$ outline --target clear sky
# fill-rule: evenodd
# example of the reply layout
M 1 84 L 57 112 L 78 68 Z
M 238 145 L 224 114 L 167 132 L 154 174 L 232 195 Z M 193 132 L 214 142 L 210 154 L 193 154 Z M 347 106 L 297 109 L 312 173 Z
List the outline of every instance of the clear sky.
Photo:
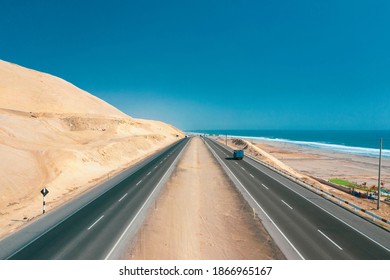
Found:
M 12 62 L 58 76 L 103 99 L 133 117 L 163 120 L 184 130 L 211 129 L 390 129 L 390 0 L 309 0 L 201 1 L 95 0 L 91 1 L 73 0 L 0 0 L 0 59 Z

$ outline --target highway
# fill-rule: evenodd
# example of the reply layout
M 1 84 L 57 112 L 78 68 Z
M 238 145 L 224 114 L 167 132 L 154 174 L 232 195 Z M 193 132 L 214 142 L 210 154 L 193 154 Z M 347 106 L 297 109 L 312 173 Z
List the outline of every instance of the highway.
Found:
M 146 206 L 152 196 L 157 193 L 156 189 L 161 187 L 169 176 L 168 171 L 174 169 L 174 165 L 189 139 L 185 138 L 177 142 L 162 152 L 145 161 L 126 177 L 120 179 L 118 183 L 91 201 L 82 206 L 37 236 L 31 236 L 32 240 L 26 240 L 24 244 L 9 246 L 19 242 L 17 236 L 12 235 L 0 242 L 0 248 L 4 249 L 8 247 L 15 248 L 5 256 L 0 257 L 8 259 L 38 260 L 65 259 L 77 260 L 82 259 L 92 260 L 99 259 L 109 259 L 118 257 L 116 251 L 120 249 L 122 241 L 125 245 L 128 232 L 135 231 L 133 223 L 141 216 L 145 214 Z M 37 231 L 27 227 L 24 231 L 31 232 Z M 56 211 L 61 213 L 61 208 Z
M 277 234 L 276 241 L 288 258 L 319 260 L 324 259 L 331 260 L 356 259 L 390 259 L 390 233 L 375 225 L 312 192 L 265 166 L 247 157 L 242 160 L 232 160 L 232 149 L 205 137 L 206 143 L 227 173 L 233 180 L 250 203 L 262 217 L 263 224 L 271 224 L 273 228 L 269 230 Z M 291 250 L 295 252 L 289 254 Z

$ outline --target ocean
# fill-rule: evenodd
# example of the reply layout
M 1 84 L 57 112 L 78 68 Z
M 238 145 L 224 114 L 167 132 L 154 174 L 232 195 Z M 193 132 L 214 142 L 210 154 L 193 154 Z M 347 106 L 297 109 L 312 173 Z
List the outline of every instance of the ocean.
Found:
M 366 156 L 373 157 L 379 157 L 379 152 L 380 138 L 383 138 L 383 143 L 382 156 L 385 158 L 390 158 L 390 130 L 196 130 L 190 132 L 213 135 L 234 136 L 243 138 L 247 138 L 289 143 L 308 147 L 327 150 Z

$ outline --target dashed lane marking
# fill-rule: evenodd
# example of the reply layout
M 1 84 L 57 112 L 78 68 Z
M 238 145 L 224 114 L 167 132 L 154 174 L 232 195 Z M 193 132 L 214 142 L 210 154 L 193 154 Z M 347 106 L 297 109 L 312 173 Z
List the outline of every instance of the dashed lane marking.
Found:
M 99 219 L 94 222 L 89 228 L 88 226 L 88 230 L 89 230 L 97 224 L 104 216 L 103 214 Z
M 319 234 L 320 233 L 334 245 L 338 248 L 338 249 L 343 250 L 339 245 L 326 235 L 318 229 Z
M 287 203 L 283 200 L 281 200 L 284 204 L 292 210 L 294 209 Z
M 125 198 L 128 194 L 127 192 L 126 194 L 121 197 L 118 201 L 119 202 Z

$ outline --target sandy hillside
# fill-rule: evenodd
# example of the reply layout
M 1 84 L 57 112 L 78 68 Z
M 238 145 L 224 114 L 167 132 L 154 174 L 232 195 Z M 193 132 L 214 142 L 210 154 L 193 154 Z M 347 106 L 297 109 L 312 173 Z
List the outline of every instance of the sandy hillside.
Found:
M 286 259 L 258 219 L 253 216 L 253 211 L 228 178 L 218 163 L 200 138 L 196 137 L 192 139 L 184 153 L 171 177 L 150 213 L 146 221 L 138 232 L 133 243 L 124 259 L 167 260 L 171 259 L 188 260 L 233 260 L 258 259 Z
M 130 117 L 105 102 L 59 78 L 12 64 L 0 60 L 0 229 L 0 238 L 41 213 L 41 198 L 40 189 L 45 185 L 50 191 L 47 202 L 48 210 L 70 199 L 75 195 L 88 189 L 110 173 L 118 171 L 173 142 L 184 135 L 180 130 L 161 122 L 136 119 Z

